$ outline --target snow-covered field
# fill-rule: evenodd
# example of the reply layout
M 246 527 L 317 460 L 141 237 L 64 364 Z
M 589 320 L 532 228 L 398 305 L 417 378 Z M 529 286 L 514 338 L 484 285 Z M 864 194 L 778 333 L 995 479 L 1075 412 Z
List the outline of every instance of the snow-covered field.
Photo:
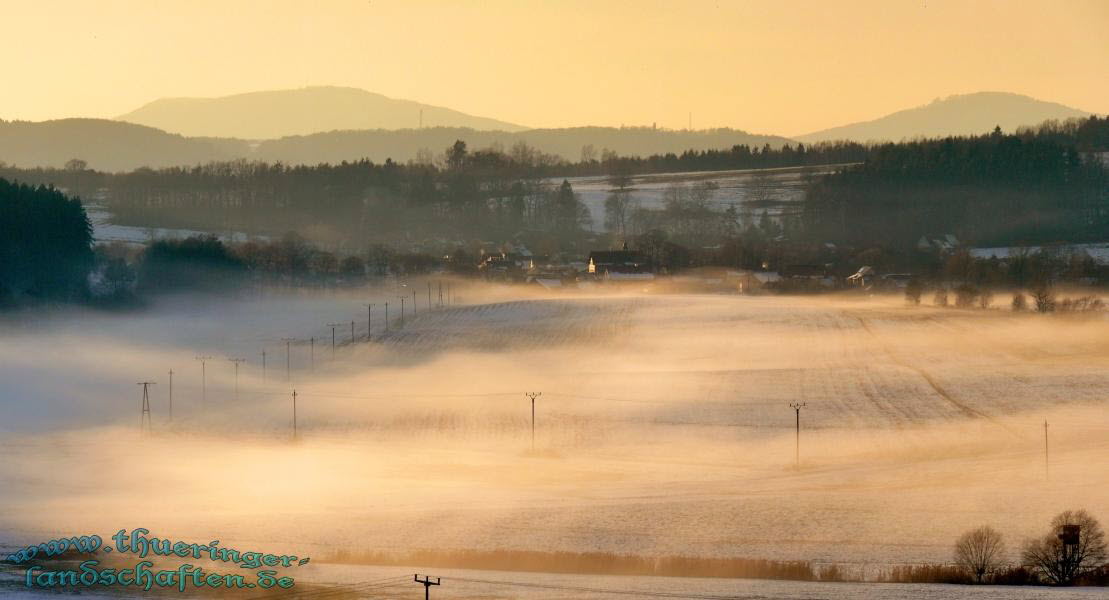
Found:
M 814 560 L 876 569 L 887 564 L 950 560 L 953 540 L 967 528 L 989 523 L 1006 535 L 1012 561 L 1023 538 L 1040 533 L 1055 512 L 1080 507 L 1109 522 L 1109 323 L 1102 319 L 904 307 L 897 298 L 812 298 L 687 295 L 527 296 L 517 288 L 456 287 L 463 304 L 430 312 L 421 296 L 419 314 L 397 330 L 396 287 L 322 296 L 278 295 L 225 300 L 170 298 L 139 315 L 59 311 L 43 316 L 16 315 L 4 322 L 0 348 L 0 547 L 140 526 L 165 536 L 321 557 L 332 550 L 501 549 Z M 698 593 L 762 597 L 942 597 L 949 589 L 983 598 L 1018 597 L 1018 592 L 906 587 L 695 580 Z M 328 323 L 356 320 L 356 339 L 365 335 L 366 302 L 375 302 L 375 343 L 341 343 L 332 361 Z M 471 585 L 433 590 L 433 597 L 605 597 L 537 589 L 491 592 Z M 580 578 L 577 587 L 683 589 L 682 579 L 659 583 L 643 578 Z M 369 580 L 397 572 L 358 567 L 318 567 L 320 581 Z M 137 435 L 141 380 L 153 380 L 154 436 Z M 317 337 L 315 370 L 309 368 L 307 344 L 292 345 L 291 378 L 285 381 L 283 337 Z M 793 402 L 803 402 L 799 469 L 795 467 Z M 201 405 L 199 354 L 215 356 L 207 366 L 208 404 Z M 536 451 L 532 453 L 528 391 L 537 391 Z M 174 421 L 168 423 L 166 372 L 174 368 Z M 229 355 L 251 359 L 240 373 L 237 402 Z M 1050 479 L 1045 478 L 1043 421 L 1050 423 Z M 289 443 L 294 386 L 301 441 Z M 379 320 L 386 300 L 395 326 L 386 335 Z M 264 346 L 270 361 L 264 380 L 257 359 Z M 511 573 L 512 580 L 566 577 Z M 339 343 L 350 339 L 349 325 L 336 333 Z M 1029 598 L 1056 591 L 1021 590 Z
M 718 186 L 711 199 L 716 208 L 721 209 L 734 205 L 738 208 L 751 201 L 758 200 L 763 204 L 754 207 L 756 214 L 765 209 L 771 214 L 780 214 L 784 208 L 801 200 L 806 186 L 805 177 L 823 174 L 833 171 L 835 166 L 823 165 L 809 168 L 787 168 L 646 174 L 633 177 L 630 189 L 630 197 L 644 208 L 657 209 L 663 207 L 666 190 L 671 186 L 694 185 L 704 182 L 711 182 Z M 568 178 L 575 192 L 579 194 L 584 204 L 589 208 L 594 230 L 604 231 L 604 202 L 612 190 L 607 176 L 584 176 Z M 562 180 L 551 181 L 556 184 Z

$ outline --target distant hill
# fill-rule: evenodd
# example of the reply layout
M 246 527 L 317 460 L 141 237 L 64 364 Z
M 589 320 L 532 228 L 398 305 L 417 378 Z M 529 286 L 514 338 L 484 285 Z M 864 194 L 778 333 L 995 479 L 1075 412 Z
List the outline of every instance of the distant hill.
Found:
M 86 160 L 90 168 L 105 171 L 123 171 L 145 166 L 154 168 L 178 165 L 189 165 L 244 156 L 249 152 L 249 145 L 242 140 L 222 139 L 188 138 L 148 127 L 102 119 L 62 119 L 42 122 L 0 121 L 0 161 L 23 167 L 61 167 L 70 159 L 76 158 Z
M 228 137 L 258 140 L 339 130 L 355 130 L 376 129 L 393 130 L 419 127 L 421 110 L 424 127 L 461 127 L 479 130 L 520 131 L 522 126 L 493 119 L 475 116 L 446 108 L 391 98 L 359 89 L 346 87 L 309 87 L 301 89 L 254 92 L 215 98 L 174 98 L 157 100 L 116 118 L 121 121 L 145 125 L 188 136 Z
M 433 128 L 393 131 L 340 131 L 303 136 L 295 136 L 260 142 L 253 156 L 260 160 L 310 164 L 318 162 L 336 162 L 364 157 L 380 162 L 388 158 L 403 162 L 415 157 L 420 149 L 429 149 L 438 157 L 453 141 L 461 139 L 472 149 L 499 146 L 506 150 L 521 141 L 545 153 L 558 155 L 569 161 L 580 160 L 583 146 L 592 145 L 599 159 L 604 148 L 625 156 L 648 156 L 653 154 L 680 153 L 687 150 L 723 149 L 742 144 L 761 147 L 766 144 L 776 148 L 793 141 L 783 137 L 751 134 L 740 130 L 724 129 L 700 131 L 674 131 L 645 128 L 580 127 L 556 129 L 533 129 L 514 133 L 482 131 L 458 128 Z
M 388 157 L 402 163 L 414 158 L 419 150 L 427 149 L 437 156 L 456 140 L 464 140 L 472 150 L 497 145 L 507 150 L 520 141 L 549 154 L 556 154 L 570 161 L 579 160 L 583 146 L 593 145 L 598 156 L 606 148 L 622 155 L 678 154 L 689 149 L 723 149 L 739 144 L 779 147 L 791 141 L 783 137 L 756 135 L 729 129 L 698 131 L 671 131 L 648 128 L 614 128 L 594 127 L 528 130 L 519 132 L 496 132 L 444 127 L 399 130 L 339 131 L 256 142 L 227 138 L 186 137 L 139 125 L 103 119 L 65 119 L 45 122 L 0 122 L 0 161 L 23 167 L 61 167 L 71 158 L 87 160 L 90 168 L 106 171 L 121 171 L 144 167 L 156 168 L 237 159 L 280 161 L 290 164 L 336 163 L 366 158 L 383 163 Z
M 896 112 L 874 120 L 841 126 L 796 137 L 799 141 L 807 143 L 830 140 L 877 141 L 897 141 L 918 137 L 944 137 L 954 135 L 984 134 L 998 126 L 1010 133 L 1020 126 L 1037 125 L 1047 120 L 1056 119 L 1060 120 L 1089 116 L 1090 113 L 1055 103 L 1043 101 L 1017 94 L 997 92 L 980 92 L 971 94 L 950 96 L 944 99 L 938 99 L 927 105 Z

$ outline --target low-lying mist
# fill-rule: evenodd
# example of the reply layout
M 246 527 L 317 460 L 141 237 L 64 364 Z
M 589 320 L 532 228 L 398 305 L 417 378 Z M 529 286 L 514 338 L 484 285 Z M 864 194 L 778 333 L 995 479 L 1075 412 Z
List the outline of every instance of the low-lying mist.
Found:
M 428 306 L 428 281 L 340 292 L 275 292 L 234 297 L 168 296 L 138 313 L 103 313 L 74 309 L 19 313 L 2 324 L 0 397 L 0 546 L 143 526 L 160 535 L 320 554 L 340 549 L 388 552 L 427 548 L 592 551 L 632 554 L 883 562 L 948 561 L 954 538 L 968 527 L 989 523 L 1009 537 L 1011 549 L 1063 509 L 1080 507 L 1109 520 L 1109 471 L 1106 467 L 1109 323 L 1098 317 L 1063 317 L 904 306 L 901 298 L 824 298 L 619 294 L 557 295 L 454 282 L 451 306 Z M 141 381 L 151 381 L 152 433 L 140 434 Z M 1043 421 L 1049 422 L 1050 460 L 1045 474 Z M 803 402 L 798 452 L 793 402 Z M 372 341 L 366 342 L 367 303 L 374 303 Z M 524 392 L 537 392 L 533 450 L 531 404 Z M 168 407 L 169 369 L 174 370 L 172 422 Z M 235 369 L 228 359 L 242 357 L 236 391 Z M 438 281 L 432 281 L 431 305 L 438 304 Z M 389 302 L 389 332 L 384 329 L 384 302 Z M 292 437 L 295 388 L 297 438 Z

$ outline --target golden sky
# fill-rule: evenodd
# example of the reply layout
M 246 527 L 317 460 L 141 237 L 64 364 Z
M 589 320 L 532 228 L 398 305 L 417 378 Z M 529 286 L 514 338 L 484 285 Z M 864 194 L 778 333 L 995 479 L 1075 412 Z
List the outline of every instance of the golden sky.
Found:
M 0 46 L 4 85 L 0 94 L 0 118 L 38 120 L 71 116 L 113 117 L 161 96 L 209 96 L 311 85 L 346 85 L 536 127 L 624 124 L 684 128 L 691 111 L 694 128 L 728 126 L 756 132 L 793 135 L 875 117 L 955 93 L 1007 90 L 1104 114 L 1109 106 L 1109 0 L 999 1 L 878 0 L 832 1 L 563 1 L 233 0 L 0 0 L 5 24 Z

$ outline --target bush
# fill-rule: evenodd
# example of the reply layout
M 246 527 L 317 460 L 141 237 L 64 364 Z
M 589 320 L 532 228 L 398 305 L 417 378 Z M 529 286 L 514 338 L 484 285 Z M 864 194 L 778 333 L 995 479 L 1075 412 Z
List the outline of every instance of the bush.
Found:
M 1014 294 L 1011 304 L 1011 307 L 1014 312 L 1022 312 L 1027 310 L 1028 305 L 1026 296 L 1022 293 L 1018 292 Z
M 905 289 L 905 298 L 908 303 L 914 305 L 919 305 L 921 301 L 921 297 L 923 292 L 923 287 L 917 279 L 913 278 L 908 283 Z
M 984 310 L 989 309 L 992 303 L 993 297 L 993 293 L 988 289 L 983 289 L 980 293 L 978 298 L 979 302 L 979 307 Z
M 1058 303 L 1057 308 L 1059 312 L 1095 312 L 1105 310 L 1105 303 L 1099 298 L 1095 296 L 1085 296 L 1074 299 L 1065 299 Z
M 948 307 L 948 290 L 944 287 L 940 286 L 936 291 L 933 298 L 933 302 L 935 306 L 940 307 Z
M 979 295 L 978 289 L 968 284 L 963 284 L 956 288 L 956 297 L 955 306 L 961 308 L 970 308 L 974 306 Z
M 1055 295 L 1050 283 L 1042 282 L 1033 287 L 1031 292 L 1034 302 L 1036 311 L 1042 313 L 1054 312 L 1056 306 Z

